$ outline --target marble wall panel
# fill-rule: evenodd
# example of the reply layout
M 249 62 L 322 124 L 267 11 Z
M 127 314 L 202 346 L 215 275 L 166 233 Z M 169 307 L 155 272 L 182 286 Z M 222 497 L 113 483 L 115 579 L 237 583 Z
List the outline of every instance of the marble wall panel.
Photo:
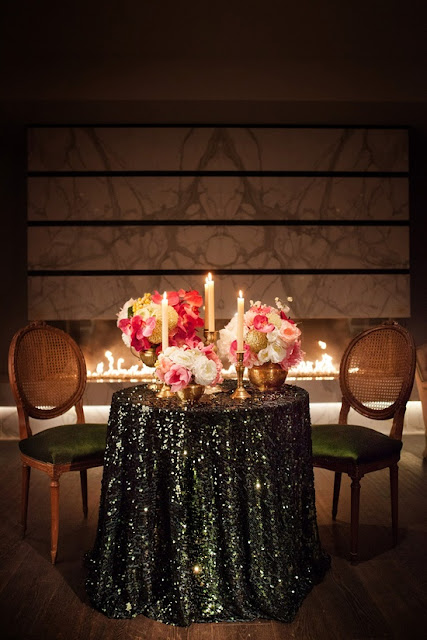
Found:
M 286 302 L 288 297 L 292 297 L 291 310 L 294 318 L 375 318 L 388 317 L 401 318 L 410 316 L 410 292 L 408 275 L 381 275 L 377 274 L 363 275 L 267 275 L 261 273 L 257 275 L 215 276 L 215 289 L 216 314 L 218 318 L 230 318 L 235 313 L 237 292 L 241 289 L 244 293 L 247 305 L 250 300 L 261 300 L 266 303 L 273 303 L 276 295 Z M 128 298 L 141 296 L 144 292 L 174 290 L 181 288 L 203 290 L 204 277 L 194 276 L 163 275 L 159 273 L 151 276 L 73 276 L 29 277 L 29 318 L 51 320 L 64 319 L 75 320 L 105 318 L 115 319 L 119 310 Z
M 38 227 L 28 229 L 28 263 L 30 270 L 91 270 L 176 270 L 201 269 L 213 271 L 217 269 L 285 269 L 328 269 L 385 269 L 409 267 L 409 227 L 379 226 L 298 226 L 274 225 L 168 226 L 156 225 L 139 227 L 129 226 L 103 227 Z
M 409 229 L 392 223 L 409 220 L 408 178 L 394 173 L 408 171 L 408 130 L 390 129 L 322 127 L 216 127 L 114 126 L 110 127 L 35 127 L 28 130 L 28 170 L 35 173 L 28 180 L 29 270 L 151 270 L 158 273 L 150 277 L 36 276 L 29 277 L 29 314 L 30 318 L 61 319 L 113 318 L 125 300 L 146 291 L 189 287 L 201 290 L 204 279 L 197 276 L 166 275 L 177 271 L 254 269 L 259 273 L 249 276 L 221 276 L 218 281 L 217 317 L 231 317 L 237 290 L 243 288 L 254 299 L 294 296 L 295 314 L 300 318 L 351 317 L 406 317 L 410 315 L 409 275 L 380 275 L 379 270 L 409 268 Z M 37 226 L 37 222 L 46 222 L 105 221 L 105 227 Z M 269 275 L 265 269 L 307 268 L 313 275 Z M 323 275 L 317 269 L 371 269 L 371 274 Z M 104 175 L 37 176 L 38 171 L 65 172 L 99 172 Z M 329 173 L 329 175 L 269 176 L 265 172 Z M 174 172 L 178 175 L 125 176 L 130 172 Z M 113 221 L 142 221 L 145 225 L 113 225 Z M 391 222 L 387 225 L 339 224 L 347 222 Z M 218 173 L 226 171 L 240 175 L 201 175 L 205 172 Z M 335 172 L 358 172 L 366 175 L 340 176 Z M 184 225 L 164 225 L 160 222 L 186 221 Z M 298 222 L 299 226 L 270 224 L 276 222 Z M 313 226 L 299 224 L 304 221 L 314 221 Z M 110 176 L 111 172 L 122 172 L 122 176 Z M 384 171 L 384 177 L 371 174 Z M 334 221 L 333 227 L 321 223 Z
M 84 220 L 248 220 L 408 220 L 408 178 L 390 177 L 345 177 L 337 178 L 301 177 L 199 176 L 107 177 L 29 177 L 28 182 L 28 221 Z
M 408 171 L 407 129 L 334 128 L 192 127 L 39 127 L 28 129 L 29 170 L 77 171 L 131 171 L 135 170 L 190 171 L 202 170 L 257 171 Z

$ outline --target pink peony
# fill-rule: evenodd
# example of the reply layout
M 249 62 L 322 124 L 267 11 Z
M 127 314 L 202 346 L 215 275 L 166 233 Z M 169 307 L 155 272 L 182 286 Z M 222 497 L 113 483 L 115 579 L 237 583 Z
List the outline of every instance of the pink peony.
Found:
M 170 367 L 168 371 L 164 375 L 164 380 L 171 388 L 172 392 L 178 391 L 186 387 L 189 383 L 191 379 L 192 375 L 190 371 L 181 365 L 173 363 Z
M 282 368 L 286 370 L 297 365 L 302 361 L 305 355 L 301 348 L 301 343 L 298 341 L 288 350 L 286 358 L 280 363 Z
M 158 378 L 162 381 L 166 380 L 165 379 L 165 375 L 169 370 L 171 367 L 173 363 L 172 362 L 169 358 L 164 357 L 159 359 L 157 365 L 156 370 L 156 374 Z

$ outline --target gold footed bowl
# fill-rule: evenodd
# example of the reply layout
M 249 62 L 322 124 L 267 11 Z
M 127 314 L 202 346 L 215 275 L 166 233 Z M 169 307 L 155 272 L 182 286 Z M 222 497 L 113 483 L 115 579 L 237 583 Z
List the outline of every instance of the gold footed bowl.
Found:
M 258 366 L 254 366 L 248 369 L 248 378 L 252 385 L 260 392 L 270 392 L 279 390 L 285 382 L 288 372 L 287 370 L 283 370 L 279 364 L 269 362 Z
M 179 400 L 183 404 L 194 403 L 198 401 L 204 393 L 205 389 L 205 386 L 198 384 L 189 384 L 184 388 L 180 390 L 175 392 Z

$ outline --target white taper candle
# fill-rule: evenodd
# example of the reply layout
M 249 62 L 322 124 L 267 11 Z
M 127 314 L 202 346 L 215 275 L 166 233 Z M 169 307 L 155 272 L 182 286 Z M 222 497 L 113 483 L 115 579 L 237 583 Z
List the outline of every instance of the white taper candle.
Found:
M 244 299 L 241 291 L 239 291 L 239 296 L 237 299 L 237 351 L 243 351 L 243 337 L 244 315 Z
M 168 303 L 167 294 L 168 293 L 164 292 L 162 302 L 162 351 L 165 351 L 169 345 L 168 336 Z

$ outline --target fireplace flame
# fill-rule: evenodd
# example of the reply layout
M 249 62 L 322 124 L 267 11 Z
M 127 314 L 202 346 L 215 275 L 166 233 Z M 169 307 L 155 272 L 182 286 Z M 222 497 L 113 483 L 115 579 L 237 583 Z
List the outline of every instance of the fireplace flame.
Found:
M 105 362 L 101 362 L 97 363 L 94 371 L 87 370 L 87 381 L 100 382 L 138 382 L 151 381 L 153 376 L 154 369 L 147 366 L 141 362 L 128 368 L 123 367 L 124 363 L 124 358 L 115 359 L 111 351 L 107 350 L 104 354 L 107 362 L 107 367 Z M 314 360 L 316 361 L 305 360 L 289 370 L 287 380 L 334 380 L 338 375 L 339 371 L 331 356 L 324 352 L 319 359 Z M 236 377 L 235 367 L 232 366 L 228 369 L 223 369 L 222 374 L 224 378 L 232 378 Z M 326 349 L 326 343 L 319 340 L 318 344 L 322 350 Z

